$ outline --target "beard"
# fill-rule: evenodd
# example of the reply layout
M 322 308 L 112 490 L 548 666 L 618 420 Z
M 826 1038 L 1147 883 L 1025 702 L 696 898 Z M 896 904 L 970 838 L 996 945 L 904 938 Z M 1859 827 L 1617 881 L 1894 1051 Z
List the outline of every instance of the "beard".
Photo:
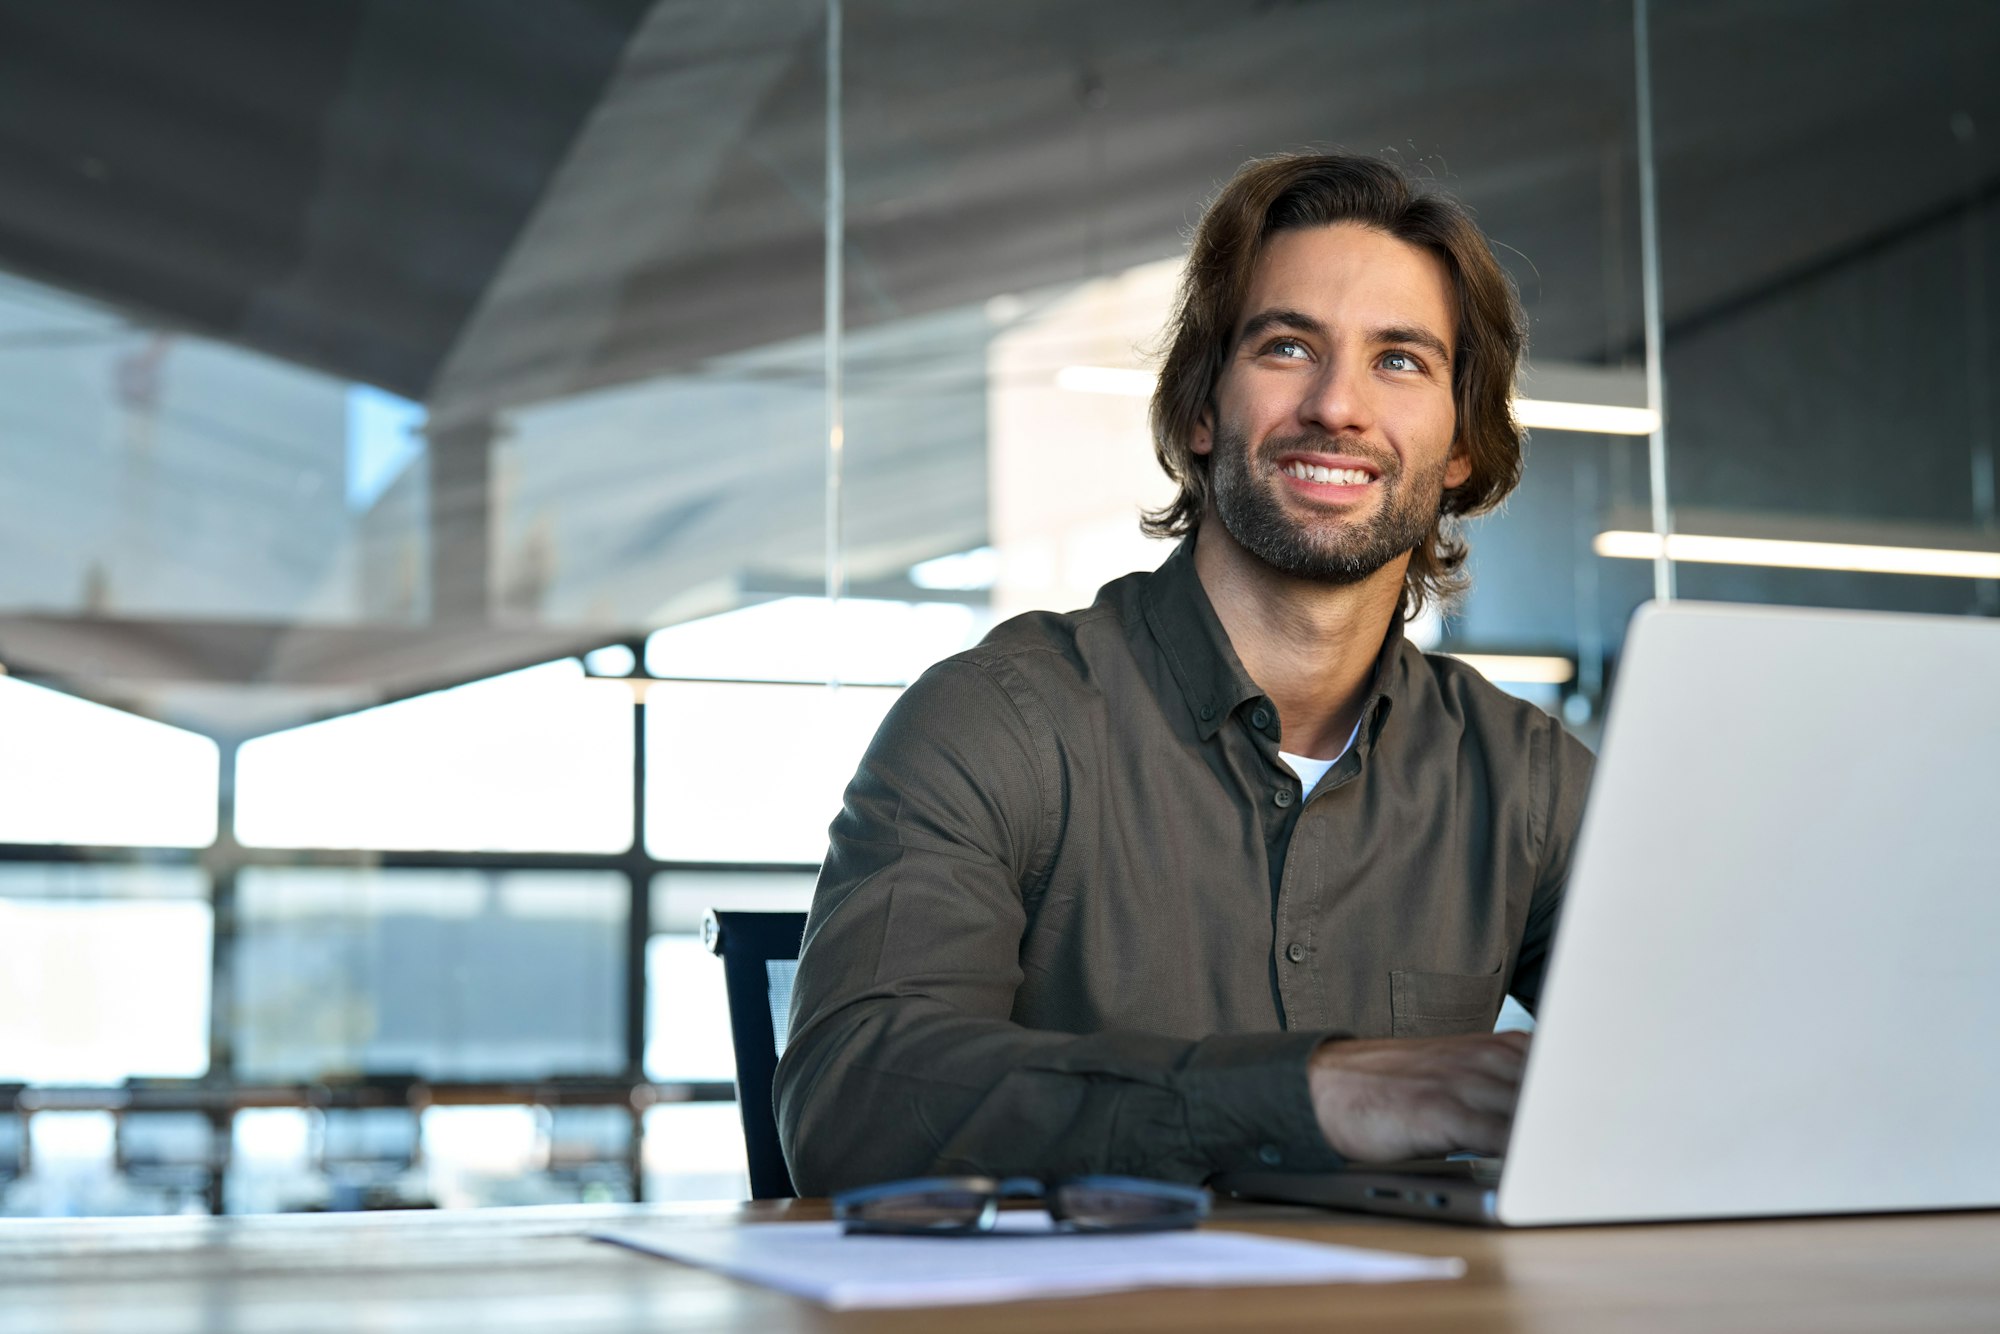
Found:
M 1440 512 L 1447 459 L 1441 455 L 1434 466 L 1406 476 L 1394 456 L 1385 458 L 1324 437 L 1300 436 L 1272 439 L 1255 451 L 1239 428 L 1218 425 L 1211 457 L 1211 494 L 1218 519 L 1236 542 L 1257 559 L 1287 576 L 1335 585 L 1357 584 L 1427 541 Z M 1352 522 L 1332 516 L 1301 518 L 1287 514 L 1276 458 L 1293 448 L 1365 458 L 1380 471 L 1374 484 L 1383 493 L 1371 517 Z

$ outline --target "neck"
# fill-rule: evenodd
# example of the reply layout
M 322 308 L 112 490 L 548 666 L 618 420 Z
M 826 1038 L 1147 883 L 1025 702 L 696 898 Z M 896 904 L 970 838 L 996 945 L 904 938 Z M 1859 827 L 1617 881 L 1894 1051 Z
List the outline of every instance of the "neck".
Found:
M 1377 660 L 1401 596 L 1408 555 L 1391 562 L 1364 580 L 1350 585 L 1332 585 L 1282 574 L 1244 550 L 1211 513 L 1199 528 L 1194 553 L 1195 570 L 1245 670 L 1278 708 L 1283 750 L 1310 758 L 1331 758 L 1339 753 L 1357 724 Z

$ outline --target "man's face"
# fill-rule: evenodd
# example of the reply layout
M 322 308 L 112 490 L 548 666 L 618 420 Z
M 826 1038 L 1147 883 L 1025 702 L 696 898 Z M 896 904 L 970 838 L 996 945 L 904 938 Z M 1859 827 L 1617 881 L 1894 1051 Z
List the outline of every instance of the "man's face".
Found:
M 1194 452 L 1208 454 L 1215 515 L 1237 543 L 1264 563 L 1293 576 L 1340 584 L 1359 582 L 1414 549 L 1429 532 L 1444 490 L 1467 480 L 1471 464 L 1455 441 L 1453 296 L 1448 273 L 1437 256 L 1357 223 L 1284 231 L 1268 242 L 1254 269 L 1235 344 L 1218 383 L 1213 412 L 1194 433 Z

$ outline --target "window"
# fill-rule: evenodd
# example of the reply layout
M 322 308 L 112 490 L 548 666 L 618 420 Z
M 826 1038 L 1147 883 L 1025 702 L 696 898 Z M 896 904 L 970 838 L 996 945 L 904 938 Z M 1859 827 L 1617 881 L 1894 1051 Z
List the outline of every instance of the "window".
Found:
M 933 663 L 974 644 L 991 624 L 990 614 L 974 606 L 949 602 L 912 603 L 850 597 L 830 606 L 824 598 L 789 597 L 664 628 L 648 638 L 645 657 L 649 674 L 662 677 L 818 682 L 834 681 L 905 685 Z
M 651 936 L 648 942 L 648 1038 L 645 1056 L 645 1076 L 658 1081 L 733 1080 L 735 1067 L 722 965 L 705 947 L 700 936 L 702 920 L 711 908 L 763 912 L 804 911 L 809 907 L 816 877 L 810 873 L 784 873 L 671 871 L 654 877 L 651 894 Z
M 0 864 L 0 1080 L 52 1084 L 116 1084 L 131 1076 L 192 1077 L 206 1073 L 209 1063 L 211 913 L 205 876 L 197 869 L 126 866 Z
M 0 736 L 6 737 L 6 760 L 0 767 L 0 841 L 22 843 L 202 847 L 214 842 L 217 825 L 219 748 L 205 737 L 50 689 L 0 676 Z
M 645 1055 L 646 1077 L 658 1081 L 729 1081 L 736 1075 L 722 965 L 693 933 L 652 935 L 647 945 L 648 1038 Z
M 648 1201 L 746 1199 L 749 1195 L 747 1156 L 738 1109 L 734 1103 L 671 1103 L 654 1106 L 645 1113 L 642 1169 Z
M 524 1106 L 435 1106 L 425 1109 L 420 1120 L 424 1172 L 431 1198 L 442 1208 L 466 1208 L 492 1204 L 542 1202 L 522 1194 L 529 1184 L 524 1180 L 547 1164 L 549 1144 L 536 1109 Z
M 898 688 L 657 681 L 647 689 L 647 851 L 662 860 L 819 863 L 826 850 L 827 828 L 840 806 L 843 792 L 881 720 L 900 692 Z
M 252 846 L 509 851 L 620 852 L 632 839 L 632 696 L 623 685 L 586 679 L 580 661 L 566 659 L 245 742 L 239 753 L 236 804 L 237 836 Z
M 250 1079 L 310 1079 L 331 1072 L 407 1073 L 435 1079 L 521 1079 L 563 1074 L 614 1074 L 623 1068 L 623 947 L 629 891 L 623 875 L 600 871 L 373 870 L 342 868 L 250 868 L 239 877 L 234 1038 L 239 1073 Z

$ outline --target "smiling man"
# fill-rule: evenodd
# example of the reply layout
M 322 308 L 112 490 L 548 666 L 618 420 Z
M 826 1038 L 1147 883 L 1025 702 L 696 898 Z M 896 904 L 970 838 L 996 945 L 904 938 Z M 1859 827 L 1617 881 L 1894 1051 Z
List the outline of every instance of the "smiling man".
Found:
M 1524 328 L 1514 292 L 1463 208 L 1371 158 L 1302 154 L 1251 163 L 1217 195 L 1196 233 L 1152 412 L 1156 451 L 1180 494 L 1144 526 L 1185 540 L 1156 572 L 1115 580 L 1086 611 L 1018 617 L 916 682 L 885 721 L 848 791 L 814 900 L 775 1097 L 790 1170 L 805 1194 L 915 1175 L 1124 1173 L 1199 1181 L 1226 1169 L 1299 1168 L 1504 1148 L 1528 1040 L 1490 1031 L 1506 994 L 1537 1002 L 1591 761 L 1549 716 L 1404 640 L 1404 620 L 1461 590 L 1466 549 L 1451 522 L 1494 507 L 1519 480 L 1522 436 L 1508 409 Z

